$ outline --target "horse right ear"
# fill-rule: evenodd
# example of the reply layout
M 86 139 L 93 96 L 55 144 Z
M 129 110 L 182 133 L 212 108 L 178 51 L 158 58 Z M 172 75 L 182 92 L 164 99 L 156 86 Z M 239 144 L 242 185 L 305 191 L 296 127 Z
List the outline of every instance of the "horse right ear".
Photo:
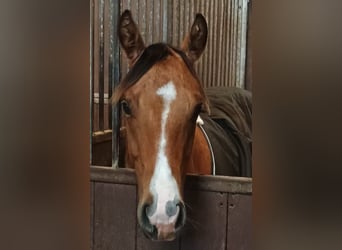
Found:
M 118 34 L 120 42 L 121 45 L 128 59 L 130 67 L 134 65 L 135 62 L 139 56 L 145 48 L 144 42 L 136 25 L 129 10 L 125 10 L 121 16 L 119 20 L 118 29 Z
M 207 36 L 208 32 L 207 23 L 203 15 L 198 13 L 195 18 L 194 22 L 192 25 L 190 32 L 187 36 L 182 43 L 181 47 L 189 59 L 192 63 L 199 59 L 205 48 L 207 40 Z

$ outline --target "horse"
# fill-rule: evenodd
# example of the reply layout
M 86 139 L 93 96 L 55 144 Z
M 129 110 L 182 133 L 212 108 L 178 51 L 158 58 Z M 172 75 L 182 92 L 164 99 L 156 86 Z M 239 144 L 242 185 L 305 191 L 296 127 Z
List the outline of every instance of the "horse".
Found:
M 213 159 L 220 156 L 213 153 L 213 147 L 210 141 L 210 136 L 205 129 L 209 116 L 210 108 L 210 102 L 193 67 L 194 63 L 199 59 L 205 48 L 208 34 L 206 21 L 202 14 L 197 14 L 188 34 L 179 48 L 163 43 L 155 43 L 146 47 L 129 10 L 125 10 L 120 16 L 118 24 L 118 37 L 122 48 L 128 60 L 129 71 L 114 91 L 112 97 L 112 105 L 119 105 L 121 120 L 120 132 L 124 141 L 125 166 L 135 169 L 138 189 L 138 200 L 137 217 L 139 225 L 146 236 L 152 240 L 163 241 L 175 240 L 177 234 L 186 222 L 186 210 L 183 198 L 183 189 L 186 174 L 212 175 L 215 161 L 217 170 L 219 164 Z M 226 123 L 222 120 L 218 134 L 226 133 L 224 127 L 236 127 L 233 122 Z M 227 162 L 223 164 L 231 175 L 239 175 L 234 166 Z M 241 133 L 235 128 L 229 137 L 238 138 Z M 211 93 L 215 100 L 223 92 L 219 88 L 218 92 Z M 235 149 L 237 165 L 241 164 L 239 157 L 239 150 Z M 213 105 L 213 110 L 220 111 L 219 105 Z

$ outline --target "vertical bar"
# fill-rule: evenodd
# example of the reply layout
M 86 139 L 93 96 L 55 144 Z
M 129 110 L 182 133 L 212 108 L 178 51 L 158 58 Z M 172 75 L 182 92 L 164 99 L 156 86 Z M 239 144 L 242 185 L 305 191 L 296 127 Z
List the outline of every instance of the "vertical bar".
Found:
M 177 6 L 178 0 L 174 0 L 173 2 L 172 9 L 173 16 L 172 17 L 172 23 L 173 23 L 172 27 L 172 31 L 170 41 L 171 39 L 171 44 L 175 46 L 176 44 L 176 40 L 178 23 L 177 23 L 179 19 L 178 20 L 177 10 Z
M 137 10 L 137 20 L 140 33 L 142 35 L 143 41 L 147 41 L 147 35 L 149 34 L 146 34 L 146 17 L 145 13 L 146 7 L 146 2 L 142 0 L 138 0 L 139 6 L 139 8 Z
M 120 50 L 119 43 L 117 35 L 116 37 L 117 31 L 118 21 L 120 13 L 120 4 L 121 0 L 110 0 L 112 8 L 111 7 L 113 17 L 112 20 L 113 33 L 114 35 L 112 41 L 112 46 L 113 70 L 111 83 L 111 89 L 114 90 L 118 85 L 120 81 Z M 120 129 L 119 110 L 117 105 L 114 107 L 112 107 L 112 168 L 118 168 L 119 150 L 119 137 Z
M 103 20 L 104 27 L 103 29 L 104 33 L 104 95 L 104 120 L 104 130 L 108 130 L 110 126 L 111 120 L 109 120 L 109 110 L 108 99 L 110 87 L 110 79 L 111 75 L 110 68 L 110 54 L 111 56 L 110 47 L 110 41 L 111 27 L 110 22 L 111 24 L 110 18 L 111 20 L 110 9 L 110 4 L 109 0 L 104 0 L 104 22 Z
M 168 22 L 168 11 L 167 0 L 163 0 L 162 5 L 162 9 L 163 7 L 162 12 L 162 41 L 165 43 L 167 43 L 167 34 L 168 26 L 167 28 Z
M 232 67 L 234 66 L 232 66 L 234 62 L 233 61 L 233 57 L 234 49 L 233 51 L 234 35 L 234 1 L 236 0 L 231 0 L 230 21 L 231 20 L 230 26 L 229 39 L 229 52 L 230 50 L 229 59 L 229 83 L 231 87 L 233 84 L 232 77 L 233 79 L 232 73 L 233 75 Z
M 242 0 L 242 9 L 241 20 L 242 18 L 241 25 L 241 48 L 240 52 L 241 56 L 240 63 L 240 87 L 243 88 L 245 87 L 245 77 L 246 67 L 246 63 L 247 55 L 246 57 L 247 51 L 247 37 L 248 9 L 248 0 Z
M 236 32 L 236 49 L 235 70 L 236 80 L 235 80 L 237 88 L 238 87 L 240 87 L 240 71 L 241 53 L 241 20 L 242 22 L 241 15 L 241 0 L 239 0 L 237 1 L 236 12 L 237 17 Z
M 216 53 L 219 59 L 217 69 L 219 70 L 217 71 L 218 77 L 218 81 L 220 86 L 224 86 L 224 82 L 222 78 L 223 71 L 222 68 L 224 58 L 223 43 L 222 45 L 223 39 L 223 35 L 224 29 L 223 31 L 224 14 L 223 16 L 224 11 L 224 7 L 226 2 L 219 2 L 218 11 L 218 26 L 217 26 L 219 30 L 217 34 L 218 34 L 218 44 L 217 51 Z
M 94 130 L 94 0 L 90 0 L 90 51 L 90 100 L 90 113 L 91 111 L 90 118 L 90 164 L 92 164 L 92 134 Z
M 173 1 L 175 0 L 169 0 L 171 1 L 167 1 L 167 10 L 168 12 L 167 17 L 168 22 L 167 27 L 168 32 L 167 37 L 167 43 L 172 44 L 173 30 L 173 21 L 174 17 L 173 8 Z
M 154 19 L 154 15 L 155 17 L 153 10 L 153 1 L 147 1 L 146 4 L 146 33 L 148 36 L 146 37 L 145 44 L 148 45 L 152 44 L 154 40 L 154 36 L 153 23 L 155 22 Z
M 215 20 L 215 24 L 214 25 L 215 29 L 215 33 L 214 35 L 215 37 L 213 47 L 213 57 L 214 55 L 213 62 L 213 77 L 212 77 L 214 85 L 216 86 L 220 86 L 220 81 L 218 80 L 220 72 L 219 61 L 220 63 L 220 57 L 218 56 L 220 47 L 219 48 L 218 44 L 221 38 L 220 33 L 221 32 L 220 27 L 220 20 L 221 22 L 219 11 L 221 6 L 219 5 L 217 0 L 213 2 L 216 4 L 214 6 L 215 10 L 213 19 Z
M 100 50 L 100 54 L 99 73 L 99 130 L 103 131 L 104 129 L 104 0 L 100 0 L 99 12 L 100 24 L 100 34 L 99 38 Z
M 162 36 L 162 27 L 161 22 L 163 21 L 162 18 L 161 7 L 162 9 L 162 4 L 160 0 L 156 1 L 157 0 L 153 1 L 153 25 L 152 27 L 154 31 L 152 35 L 153 35 L 152 40 L 154 42 L 161 42 Z
M 252 29 L 251 22 L 252 5 L 252 1 L 248 1 L 247 6 L 247 15 L 246 19 L 247 25 L 246 23 L 247 32 L 246 30 L 247 35 L 246 42 L 246 56 L 245 75 L 245 89 L 252 91 L 252 84 L 253 80 L 252 75 L 252 56 L 251 37 L 252 34 L 251 29 Z
M 234 1 L 233 8 L 234 6 L 233 13 L 233 34 L 232 39 L 233 37 L 232 48 L 233 53 L 232 56 L 232 82 L 233 86 L 236 86 L 236 65 L 237 47 L 237 25 L 238 27 L 237 19 L 238 17 L 237 12 L 238 4 L 238 0 L 234 0 L 233 3 Z
M 206 63 L 205 63 L 203 68 L 204 76 L 204 86 L 208 87 L 209 85 L 210 87 L 210 79 L 209 70 L 211 65 L 207 65 L 210 64 L 210 55 L 211 51 L 210 46 L 211 48 L 211 43 L 213 35 L 213 30 L 211 29 L 208 34 L 209 36 L 208 42 L 208 46 L 207 53 L 204 54 L 204 59 Z M 202 8 L 204 8 L 202 13 L 205 13 L 205 16 L 210 17 L 210 1 L 207 1 L 203 0 L 202 3 Z M 207 22 L 208 22 L 208 26 L 211 27 L 212 25 L 212 20 L 208 19 Z
M 230 61 L 230 56 L 232 52 L 230 48 L 231 40 L 230 41 L 231 36 L 231 32 L 232 28 L 231 25 L 232 21 L 231 16 L 232 18 L 232 13 L 231 8 L 232 0 L 229 0 L 229 2 L 227 5 L 227 13 L 228 13 L 226 21 L 226 26 L 228 30 L 228 31 L 226 30 L 225 38 L 226 46 L 225 44 L 226 52 L 226 56 L 227 60 L 225 62 L 225 71 L 224 69 L 225 75 L 225 86 L 230 86 L 230 65 L 231 59 Z
M 94 113 L 93 126 L 93 132 L 95 132 L 99 130 L 99 104 L 98 100 L 99 84 L 99 54 L 100 56 L 99 49 L 100 49 L 99 42 L 100 25 L 99 24 L 100 20 L 99 15 L 99 0 L 93 0 L 93 41 L 94 45 L 93 50 L 93 90 L 94 94 L 93 99 L 93 109 Z
M 109 56 L 108 65 L 108 97 L 110 97 L 113 91 L 113 77 L 114 73 L 113 66 L 113 41 L 114 37 L 113 30 L 114 32 L 113 21 L 113 2 L 114 1 L 110 0 L 108 1 L 109 13 L 109 20 L 108 24 L 109 36 L 109 53 L 108 58 Z M 112 105 L 108 102 L 108 128 L 112 130 Z
M 214 29 L 217 27 L 215 27 L 214 6 L 213 1 L 208 1 L 207 11 L 209 19 L 208 23 L 209 27 L 208 40 L 208 45 L 207 47 L 208 51 L 208 55 L 207 59 L 208 61 L 208 65 L 205 70 L 206 70 L 206 78 L 205 85 L 206 87 L 216 85 L 214 81 L 213 82 L 214 76 L 214 48 L 216 34 Z

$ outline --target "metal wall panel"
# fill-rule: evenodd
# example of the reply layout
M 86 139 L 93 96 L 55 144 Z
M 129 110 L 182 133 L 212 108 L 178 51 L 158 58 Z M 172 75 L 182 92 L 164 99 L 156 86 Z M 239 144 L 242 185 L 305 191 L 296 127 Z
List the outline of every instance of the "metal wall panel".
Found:
M 91 129 L 93 137 L 98 131 L 107 132 L 113 128 L 114 131 L 118 131 L 118 112 L 116 108 L 112 108 L 109 101 L 112 91 L 119 82 L 120 67 L 119 46 L 116 34 L 117 24 L 120 8 L 120 0 L 90 0 L 90 30 L 91 50 L 90 73 L 91 103 Z M 113 166 L 117 162 L 118 148 L 118 133 L 114 132 L 112 135 Z
M 110 105 L 108 105 L 108 98 L 110 95 L 112 88 L 111 84 L 113 76 L 113 25 L 113 5 L 112 0 L 91 0 L 92 7 L 91 26 L 92 54 L 91 60 L 92 68 L 91 76 L 93 115 L 92 113 L 93 118 L 92 131 L 103 131 L 111 128 L 111 112 Z
M 246 46 L 247 18 L 247 7 L 248 0 L 191 0 L 187 1 L 177 0 L 122 0 L 121 5 L 121 12 L 126 9 L 130 9 L 134 18 L 138 25 L 146 45 L 157 42 L 166 42 L 178 47 L 188 32 L 193 21 L 196 13 L 202 13 L 207 20 L 209 30 L 207 47 L 202 57 L 197 63 L 195 68 L 204 86 L 235 86 L 244 88 L 245 76 Z M 127 63 L 124 56 L 121 54 L 121 75 L 126 74 L 128 70 Z

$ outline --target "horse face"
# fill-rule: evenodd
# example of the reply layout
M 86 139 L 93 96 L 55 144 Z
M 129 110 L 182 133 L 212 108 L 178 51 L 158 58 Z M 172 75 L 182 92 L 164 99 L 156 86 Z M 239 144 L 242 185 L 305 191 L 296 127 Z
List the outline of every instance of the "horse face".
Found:
M 185 174 L 184 168 L 191 163 L 191 152 L 197 118 L 200 111 L 205 105 L 206 100 L 198 80 L 190 69 L 188 64 L 196 60 L 204 49 L 197 40 L 195 45 L 191 43 L 191 39 L 198 38 L 197 33 L 193 32 L 184 42 L 184 52 L 188 58 L 187 63 L 178 52 L 168 47 L 168 55 L 156 63 L 131 86 L 123 91 L 120 97 L 122 116 L 122 123 L 125 128 L 126 148 L 126 165 L 136 169 L 139 200 L 138 209 L 138 221 L 145 234 L 150 238 L 156 240 L 174 240 L 177 231 L 185 224 L 186 217 L 183 199 L 183 185 Z M 119 24 L 119 39 L 134 71 L 134 65 L 145 48 L 140 35 L 131 17 L 130 13 L 126 11 L 121 17 Z M 206 31 L 199 29 L 196 22 L 202 25 L 203 17 L 195 21 L 196 31 L 206 35 Z
M 124 94 L 122 101 L 123 122 L 125 126 L 127 147 L 126 152 L 126 163 L 136 169 L 139 197 L 138 219 L 143 228 L 145 228 L 150 237 L 156 239 L 173 239 L 177 230 L 185 223 L 185 210 L 182 195 L 183 180 L 185 175 L 184 170 L 185 166 L 190 164 L 190 157 L 197 117 L 201 109 L 204 99 L 199 90 L 199 85 L 187 69 L 181 58 L 171 56 L 161 63 L 155 65 L 152 69 Z M 170 77 L 170 73 L 175 76 Z

